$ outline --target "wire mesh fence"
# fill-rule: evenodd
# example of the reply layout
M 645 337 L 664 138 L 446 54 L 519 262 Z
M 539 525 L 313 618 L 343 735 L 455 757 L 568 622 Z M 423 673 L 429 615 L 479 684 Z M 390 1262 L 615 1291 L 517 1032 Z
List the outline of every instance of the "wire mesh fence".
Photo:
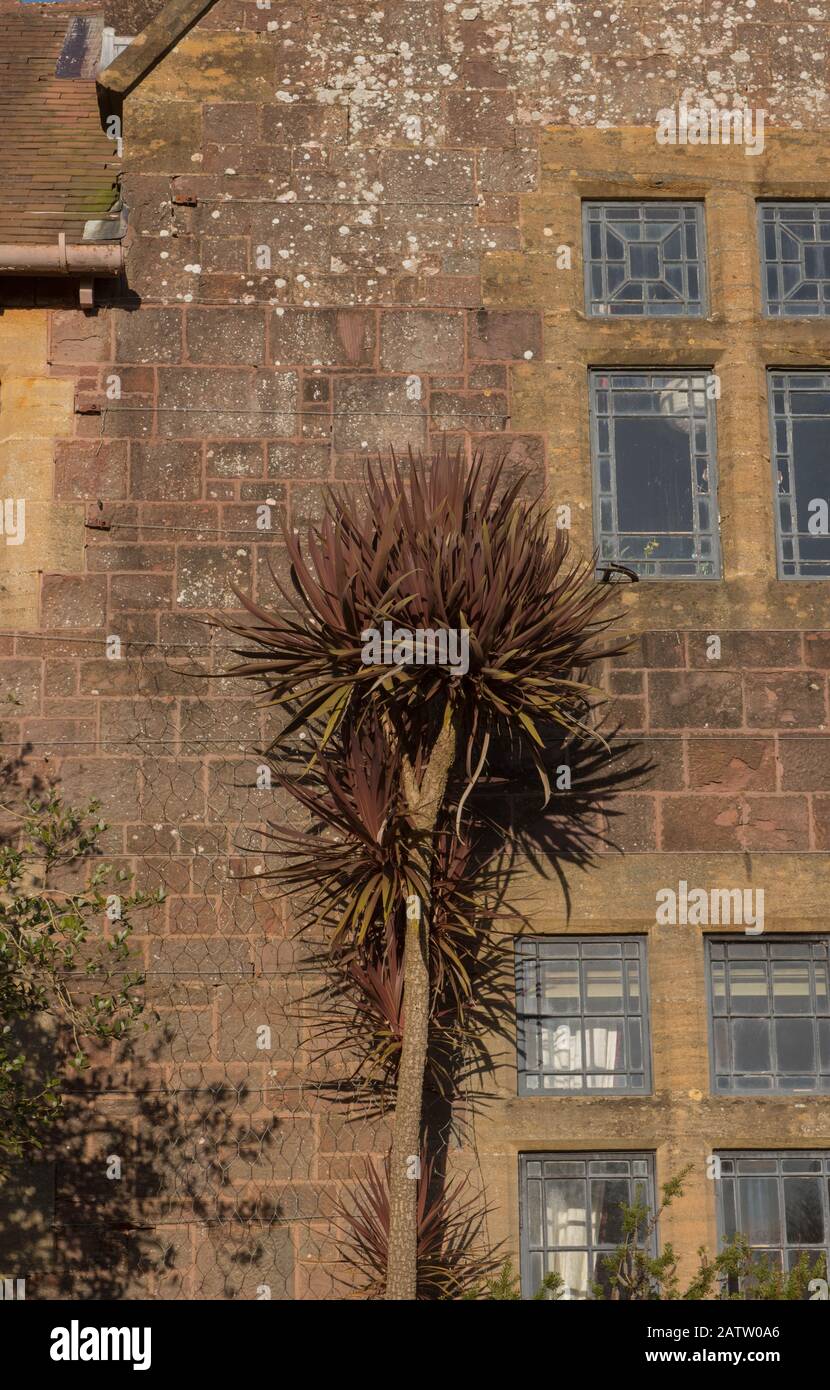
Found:
M 27 1297 L 265 1299 L 348 1297 L 356 1282 L 341 1258 L 338 1207 L 370 1162 L 380 1167 L 390 1145 L 389 1114 L 354 1076 L 355 1056 L 330 1042 L 317 1006 L 322 976 L 313 941 L 298 938 L 290 904 L 267 877 L 267 823 L 300 825 L 298 807 L 270 786 L 264 750 L 276 726 L 248 693 L 216 676 L 226 662 L 222 633 L 193 622 L 191 639 L 165 649 L 153 643 L 125 647 L 115 660 L 101 656 L 102 640 L 26 639 L 31 650 L 77 667 L 78 686 L 95 700 L 97 724 L 91 738 L 60 724 L 27 742 L 13 778 L 18 795 L 52 784 L 76 808 L 97 797 L 106 826 L 100 844 L 107 861 L 131 873 L 133 886 L 165 896 L 133 917 L 133 946 L 145 975 L 145 1022 L 126 1042 L 91 1053 L 91 1067 L 69 1085 L 59 1125 L 36 1163 L 18 1166 L 0 1197 L 0 1274 L 26 1280 Z

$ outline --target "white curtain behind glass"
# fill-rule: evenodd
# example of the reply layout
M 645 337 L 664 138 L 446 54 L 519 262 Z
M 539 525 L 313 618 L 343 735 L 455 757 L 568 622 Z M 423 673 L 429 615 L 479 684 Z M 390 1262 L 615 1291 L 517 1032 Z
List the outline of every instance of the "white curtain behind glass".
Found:
M 547 1185 L 547 1206 L 548 1240 L 551 1245 L 559 1246 L 588 1245 L 588 1216 L 585 1203 L 585 1184 L 580 1180 L 572 1181 L 565 1180 Z M 588 1288 L 588 1250 L 558 1250 L 551 1251 L 551 1268 L 562 1276 L 564 1284 L 561 1296 L 565 1299 L 585 1298 Z
M 561 1074 L 564 1080 L 567 1075 L 580 1072 L 584 1066 L 598 1067 L 611 1073 L 617 1064 L 620 1045 L 618 1027 L 575 1025 L 561 1023 L 552 1030 L 546 1028 L 542 1030 L 542 1064 L 545 1071 Z M 613 1075 L 592 1075 L 591 1086 L 598 1089 L 608 1088 L 613 1085 Z M 587 1043 L 588 1051 L 587 1059 L 583 1060 L 583 1038 Z M 573 1078 L 576 1085 L 581 1085 L 581 1078 L 577 1076 Z

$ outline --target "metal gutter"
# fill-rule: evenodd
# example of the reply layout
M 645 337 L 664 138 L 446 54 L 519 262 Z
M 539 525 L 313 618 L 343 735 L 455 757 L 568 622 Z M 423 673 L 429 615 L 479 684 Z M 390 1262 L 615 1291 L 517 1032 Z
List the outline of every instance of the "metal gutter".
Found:
M 56 244 L 32 244 L 20 243 L 0 244 L 0 275 L 80 276 L 80 302 L 83 307 L 91 307 L 94 302 L 94 277 L 116 277 L 124 269 L 124 252 L 121 244 L 103 243 L 88 244 L 66 243 L 65 233 L 60 233 Z

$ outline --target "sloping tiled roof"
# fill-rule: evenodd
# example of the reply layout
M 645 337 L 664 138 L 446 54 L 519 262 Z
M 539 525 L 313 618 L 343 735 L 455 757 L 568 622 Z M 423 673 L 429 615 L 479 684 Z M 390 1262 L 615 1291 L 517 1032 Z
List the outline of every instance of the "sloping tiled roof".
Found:
M 15 9 L 0 8 L 0 243 L 54 243 L 62 231 L 69 243 L 82 241 L 85 223 L 105 216 L 117 198 L 118 161 L 115 144 L 102 129 L 97 97 L 91 41 L 103 22 L 87 10 L 77 17 L 63 7 L 52 13 L 39 7 Z M 61 72 L 72 75 L 55 76 L 62 53 Z

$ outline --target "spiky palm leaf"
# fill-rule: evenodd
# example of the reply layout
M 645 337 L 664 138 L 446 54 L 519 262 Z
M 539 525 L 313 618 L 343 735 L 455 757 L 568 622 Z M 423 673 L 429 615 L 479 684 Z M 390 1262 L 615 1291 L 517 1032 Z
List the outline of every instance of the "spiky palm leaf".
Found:
M 443 717 L 447 709 L 465 733 L 467 774 L 470 781 L 500 721 L 518 729 L 531 748 L 544 785 L 549 791 L 539 753 L 545 724 L 583 731 L 594 690 L 575 674 L 624 647 L 599 640 L 613 619 L 605 614 L 610 590 L 593 579 L 593 562 L 571 563 L 566 531 L 551 532 L 550 514 L 537 502 L 523 500 L 521 476 L 503 488 L 502 465 L 487 471 L 478 457 L 469 470 L 460 452 L 452 457 L 445 448 L 432 461 L 410 457 L 407 478 L 396 463 L 367 469 L 364 506 L 358 511 L 346 496 L 330 491 L 323 522 L 309 530 L 305 550 L 298 534 L 285 531 L 293 589 L 280 589 L 289 611 L 271 611 L 238 594 L 249 618 L 222 624 L 250 645 L 234 650 L 243 659 L 227 673 L 259 682 L 270 705 L 287 708 L 291 715 L 274 744 L 284 743 L 297 730 L 315 720 L 320 731 L 317 746 L 324 747 L 342 722 L 358 728 L 370 709 L 400 742 L 417 771 L 436 733 L 428 714 Z M 438 664 L 370 665 L 363 658 L 366 631 L 381 631 L 387 621 L 406 632 L 465 630 L 469 635 L 469 670 L 461 676 Z
M 495 1270 L 498 1262 L 496 1255 L 486 1250 L 483 1238 L 487 1209 L 468 1188 L 468 1181 L 463 1175 L 436 1185 L 432 1161 L 423 1156 L 417 1181 L 418 1297 L 424 1299 L 461 1298 Z M 341 1251 L 345 1262 L 364 1280 L 364 1296 L 378 1296 L 386 1270 L 389 1222 L 388 1160 L 382 1173 L 370 1162 L 365 1177 L 356 1184 L 350 1197 L 337 1204 L 338 1227 L 343 1239 Z

